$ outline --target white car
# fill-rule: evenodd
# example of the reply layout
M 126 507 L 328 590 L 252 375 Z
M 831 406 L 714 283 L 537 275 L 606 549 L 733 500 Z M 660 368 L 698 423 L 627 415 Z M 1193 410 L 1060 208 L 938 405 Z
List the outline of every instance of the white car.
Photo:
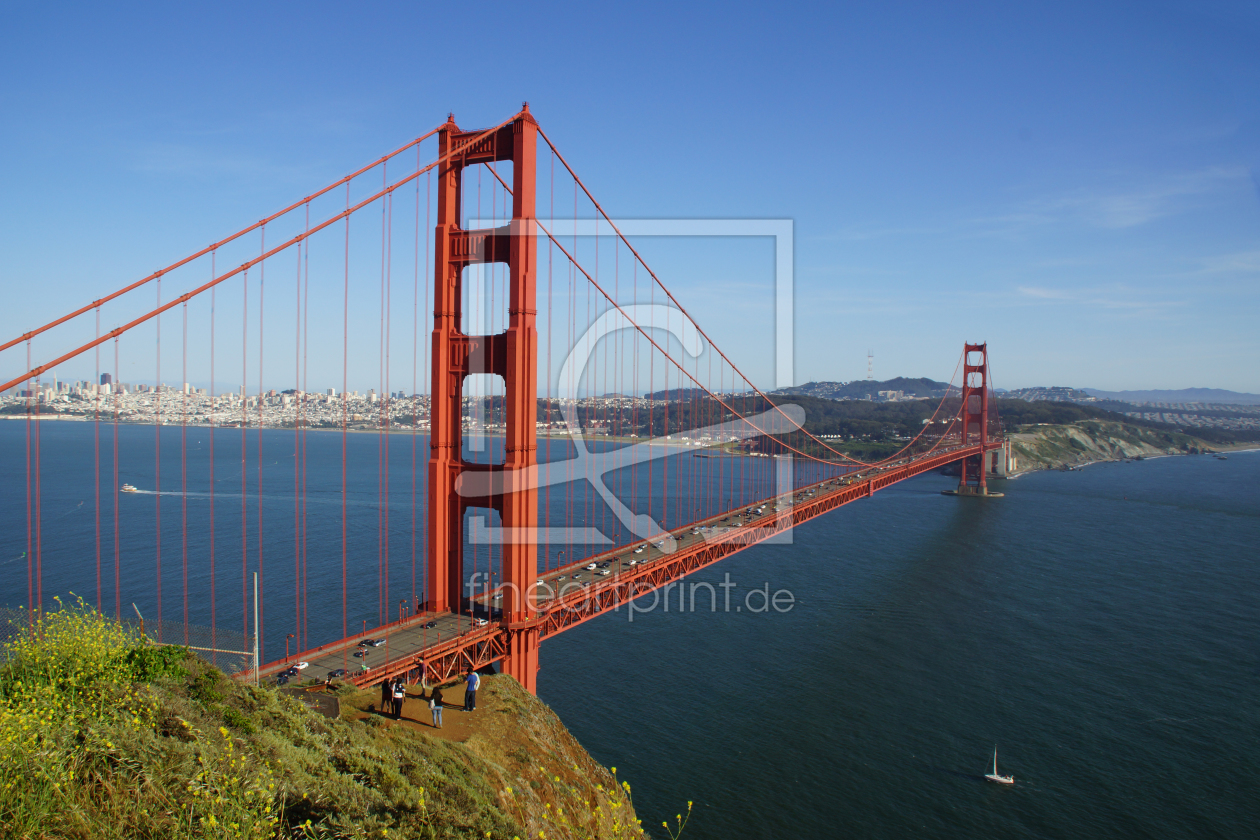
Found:
M 634 553 L 638 554 L 643 552 L 646 546 L 641 544 L 634 549 Z
M 599 575 L 603 576 L 607 576 L 611 574 L 611 571 L 607 569 L 603 569 L 598 572 Z
M 472 625 L 478 627 L 485 626 L 489 623 L 486 619 L 477 617 L 472 619 Z
M 309 667 L 309 662 L 303 661 L 299 661 L 292 666 L 299 670 L 303 670 Z
M 591 563 L 587 565 L 584 567 L 588 570 L 594 570 L 598 567 L 596 563 Z
M 636 558 L 630 558 L 628 561 L 628 565 L 633 567 L 639 563 L 639 560 Z

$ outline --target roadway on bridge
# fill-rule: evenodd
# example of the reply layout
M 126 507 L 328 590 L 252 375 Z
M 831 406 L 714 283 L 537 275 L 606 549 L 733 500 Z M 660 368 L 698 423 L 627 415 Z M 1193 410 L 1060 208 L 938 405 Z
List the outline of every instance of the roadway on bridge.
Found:
M 453 639 L 495 635 L 501 595 L 482 592 L 470 600 L 472 613 L 422 612 L 365 632 L 261 667 L 258 678 L 273 683 L 288 670 L 293 680 L 341 678 L 363 685 L 403 669 L 412 670 L 426 659 L 425 653 L 449 646 Z M 719 542 L 750 542 L 749 533 L 782 516 L 789 517 L 793 505 L 827 497 L 913 461 L 908 459 L 830 479 L 739 509 L 697 521 L 672 532 L 676 544 L 671 552 L 664 536 L 624 546 L 549 570 L 538 578 L 536 602 L 540 611 L 546 611 L 549 603 L 586 589 L 591 597 L 605 586 L 614 585 L 623 574 L 640 572 L 698 545 Z M 299 662 L 306 662 L 308 667 L 296 673 L 290 670 Z

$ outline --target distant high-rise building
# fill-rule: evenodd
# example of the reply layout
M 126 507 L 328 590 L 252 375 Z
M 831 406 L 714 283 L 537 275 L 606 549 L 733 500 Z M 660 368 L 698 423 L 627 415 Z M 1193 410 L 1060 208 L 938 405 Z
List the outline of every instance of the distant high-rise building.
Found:
M 109 373 L 102 373 L 100 376 L 100 385 L 108 385 L 113 383 L 112 375 Z

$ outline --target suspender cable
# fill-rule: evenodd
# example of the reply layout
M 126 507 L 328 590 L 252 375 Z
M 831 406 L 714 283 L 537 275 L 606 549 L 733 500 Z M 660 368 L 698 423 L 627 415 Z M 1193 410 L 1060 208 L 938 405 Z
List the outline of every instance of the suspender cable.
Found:
M 308 624 L 309 610 L 307 581 L 308 545 L 307 518 L 307 430 L 304 423 L 301 429 L 302 511 L 301 517 L 302 567 L 302 610 L 300 647 L 309 648 L 309 628 Z M 308 380 L 309 363 L 307 354 L 309 346 L 309 265 L 310 239 L 305 237 L 302 259 L 303 281 L 304 292 L 302 302 L 302 404 L 305 405 L 309 393 Z M 306 208 L 305 230 L 309 234 L 309 201 Z
M 120 613 L 121 595 L 121 539 L 120 516 L 120 491 L 119 472 L 120 468 L 119 445 L 119 417 L 118 404 L 116 399 L 113 426 L 113 457 L 112 461 L 113 469 L 113 526 L 115 569 L 115 582 L 116 600 Z M 115 381 L 119 377 L 119 337 L 114 338 L 114 359 Z
M 210 329 L 209 342 L 210 348 L 209 419 L 209 544 L 210 612 L 211 644 L 212 649 L 217 649 L 217 631 L 215 544 L 216 531 L 215 524 L 215 452 L 217 396 L 215 389 L 215 295 L 216 289 L 212 288 L 210 294 Z M 211 274 L 212 281 L 216 272 L 217 250 L 211 254 L 212 269 Z M 212 655 L 212 663 L 217 665 L 217 650 Z
M 187 433 L 189 385 L 187 371 L 188 321 L 186 300 L 182 306 L 182 401 L 181 424 L 181 548 L 184 644 L 189 645 L 188 560 L 188 519 L 187 496 Z
M 25 436 L 26 474 L 25 478 L 26 504 L 26 520 L 27 548 L 26 552 L 28 584 L 28 608 L 32 625 L 40 607 L 35 599 L 34 580 L 34 544 L 32 446 L 32 433 L 30 385 L 28 380 L 26 389 Z M 28 369 L 30 365 L 31 342 L 28 338 L 27 345 Z M 94 400 L 94 412 L 98 413 L 95 398 Z M 97 366 L 99 371 L 99 361 Z M 99 430 L 99 420 L 97 426 Z
M 302 649 L 301 544 L 301 432 L 303 420 L 302 405 L 304 394 L 301 377 L 302 308 L 303 301 L 302 288 L 302 267 L 303 247 L 298 245 L 295 278 L 295 294 L 294 419 L 293 483 L 294 532 L 293 536 L 294 554 L 294 601 L 295 617 L 294 632 L 298 649 Z
M 94 428 L 93 432 L 94 450 L 94 484 L 95 506 L 95 544 L 96 564 L 97 608 L 103 612 L 102 591 L 101 554 L 100 501 L 100 437 L 99 414 L 96 410 L 94 401 Z M 96 363 L 96 379 L 99 383 L 99 361 L 100 351 L 98 345 L 95 351 Z M 96 335 L 100 336 L 100 312 L 97 306 L 96 311 Z M 30 344 L 28 340 L 28 367 L 30 367 Z M 28 595 L 28 603 L 33 605 L 33 601 Z M 28 545 L 28 564 L 30 556 Z
M 348 410 L 347 394 L 348 372 L 348 306 L 350 227 L 350 190 L 348 182 L 346 188 L 346 197 L 347 211 L 345 215 L 344 246 L 343 299 L 343 372 L 342 403 L 341 492 L 342 598 L 342 638 L 348 637 L 346 579 L 347 557 L 348 553 L 347 540 L 347 476 Z M 343 663 L 347 659 L 343 653 Z
M 257 636 L 257 647 L 261 658 L 265 647 L 263 630 L 265 626 L 265 587 L 263 547 L 264 534 L 263 525 L 263 467 L 264 343 L 265 315 L 264 304 L 265 282 L 265 259 L 259 262 L 259 308 L 258 325 L 259 335 L 258 354 L 259 370 L 257 405 L 256 455 L 257 519 L 257 561 L 256 580 L 257 584 L 255 632 Z M 266 255 L 265 236 L 265 224 L 260 229 L 261 254 Z
M 37 378 L 35 382 L 34 397 L 35 421 L 34 428 L 34 501 L 35 529 L 35 602 L 42 613 L 42 481 L 42 433 L 40 413 L 40 399 L 41 381 Z
M 154 435 L 155 455 L 155 537 L 156 586 L 157 606 L 158 637 L 161 642 L 163 617 L 161 551 L 162 547 L 161 516 L 161 448 L 162 398 L 163 386 L 161 380 L 161 320 L 160 316 L 155 319 L 156 341 L 156 349 L 155 358 L 157 389 Z M 161 307 L 161 275 L 156 280 L 157 305 Z
M 416 486 L 417 451 L 417 412 L 416 408 L 418 376 L 419 292 L 420 257 L 419 253 L 420 235 L 420 184 L 417 178 L 415 193 L 415 228 L 414 251 L 413 302 L 413 351 L 412 355 L 413 369 L 411 397 L 408 404 L 412 411 L 411 448 L 411 518 L 410 539 L 411 561 L 411 582 L 410 603 L 418 614 L 416 586 L 416 541 L 417 509 Z M 420 167 L 419 149 L 417 149 L 416 169 Z
M 376 421 L 378 450 L 378 540 L 378 622 L 383 625 L 386 621 L 384 542 L 385 538 L 384 517 L 384 462 L 385 432 L 379 412 L 372 418 Z M 379 324 L 377 336 L 378 350 L 378 386 L 380 390 L 376 405 L 369 405 L 369 412 L 379 406 L 384 395 L 386 326 L 385 319 L 386 297 L 386 207 L 388 200 L 388 195 L 381 200 L 381 241 L 379 315 Z M 387 164 L 383 169 L 382 186 L 387 185 Z
M 545 416 L 547 432 L 546 461 L 550 464 L 554 459 L 553 447 L 550 435 L 552 403 L 552 351 L 554 324 L 553 311 L 553 262 L 554 248 L 548 242 L 547 279 L 547 297 L 546 402 Z M 551 524 L 551 487 L 549 486 L 539 495 L 542 507 L 544 534 L 548 535 L 542 546 L 543 553 L 542 566 L 544 571 L 549 570 L 551 546 L 550 540 Z M 549 216 L 554 218 L 554 155 L 550 169 Z
M 426 306 L 430 299 L 429 288 L 429 272 L 432 268 L 429 248 L 431 239 L 430 233 L 432 229 L 430 212 L 431 204 L 431 170 L 426 176 L 426 188 L 425 211 L 426 216 L 425 233 L 425 296 Z M 429 342 L 425 341 L 423 355 L 423 368 L 425 372 L 427 384 L 425 391 L 429 395 L 430 417 L 432 410 L 432 388 L 431 373 L 429 365 Z M 427 540 L 425 550 L 425 561 L 421 566 L 422 570 L 422 579 L 421 590 L 424 594 L 427 603 L 429 596 Z M 425 322 L 425 332 L 429 332 L 429 316 L 426 308 Z M 419 419 L 417 415 L 413 422 Z
M 249 639 L 248 566 L 248 545 L 247 524 L 248 520 L 247 497 L 247 402 L 245 398 L 247 390 L 248 270 L 243 273 L 242 346 L 241 367 L 242 375 L 239 395 L 241 415 L 240 429 L 241 535 L 242 602 L 243 637 Z

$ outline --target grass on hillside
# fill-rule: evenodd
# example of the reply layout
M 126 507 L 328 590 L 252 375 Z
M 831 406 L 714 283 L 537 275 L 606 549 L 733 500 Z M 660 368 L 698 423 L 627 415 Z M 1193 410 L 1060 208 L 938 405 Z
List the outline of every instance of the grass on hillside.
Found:
M 523 812 L 511 788 L 498 789 L 488 780 L 504 776 L 460 745 L 378 722 L 327 720 L 282 693 L 237 683 L 183 648 L 155 646 L 81 602 L 41 616 L 6 645 L 0 660 L 0 838 L 377 838 L 509 838 L 526 836 L 524 825 L 545 825 L 547 837 L 642 837 L 636 820 L 616 821 L 628 806 L 628 787 L 601 788 L 595 797 L 575 788 L 566 800 L 559 784 L 545 792 L 572 814 L 573 824 Z

